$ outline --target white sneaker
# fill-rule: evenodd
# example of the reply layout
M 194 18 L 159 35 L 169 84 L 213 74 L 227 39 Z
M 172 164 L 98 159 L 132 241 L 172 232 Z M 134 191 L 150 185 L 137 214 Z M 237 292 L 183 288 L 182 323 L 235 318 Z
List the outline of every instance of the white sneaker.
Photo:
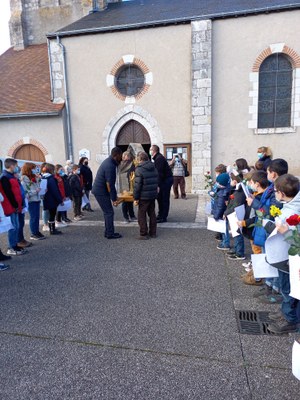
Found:
M 49 232 L 49 226 L 45 224 L 44 224 L 42 228 L 42 231 L 47 232 Z
M 62 222 L 57 222 L 56 220 L 55 225 L 55 227 L 58 228 L 63 228 L 69 226 L 67 224 Z
M 74 216 L 74 221 L 81 221 L 82 219 L 82 217 L 80 216 L 76 216 L 75 218 Z
M 252 267 L 252 262 L 251 261 L 249 262 L 242 263 L 242 265 L 246 270 L 250 270 Z

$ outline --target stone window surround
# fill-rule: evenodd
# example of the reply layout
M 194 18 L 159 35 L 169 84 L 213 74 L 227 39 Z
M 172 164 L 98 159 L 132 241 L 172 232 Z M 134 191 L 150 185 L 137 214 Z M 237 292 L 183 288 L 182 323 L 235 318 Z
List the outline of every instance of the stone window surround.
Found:
M 256 59 L 249 77 L 251 87 L 249 93 L 249 97 L 252 101 L 249 109 L 250 119 L 248 123 L 248 128 L 253 129 L 255 134 L 273 134 L 292 133 L 296 132 L 296 127 L 300 125 L 300 56 L 291 48 L 284 43 L 275 43 L 263 50 Z M 258 129 L 258 101 L 259 79 L 259 69 L 263 61 L 269 56 L 275 53 L 282 53 L 287 55 L 291 62 L 293 69 L 292 103 L 291 116 L 292 126 L 288 127 Z
M 114 95 L 118 98 L 123 101 L 127 104 L 135 104 L 136 100 L 140 99 L 145 93 L 147 93 L 150 87 L 153 83 L 153 75 L 152 73 L 143 61 L 133 55 L 124 55 L 114 66 L 111 71 L 106 77 L 106 83 L 108 87 L 110 87 Z M 137 95 L 133 96 L 125 96 L 121 94 L 118 90 L 115 85 L 115 79 L 117 71 L 124 65 L 131 64 L 135 65 L 141 69 L 144 74 L 145 78 L 145 83 L 143 88 Z

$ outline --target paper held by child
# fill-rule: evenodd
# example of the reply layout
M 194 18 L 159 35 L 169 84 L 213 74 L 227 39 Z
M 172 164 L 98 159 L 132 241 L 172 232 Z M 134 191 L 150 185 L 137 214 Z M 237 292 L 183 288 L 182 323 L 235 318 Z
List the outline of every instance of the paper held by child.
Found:
M 233 238 L 240 235 L 240 229 L 237 223 L 238 222 L 238 218 L 237 217 L 236 212 L 230 213 L 232 214 L 227 215 L 227 218 L 229 223 L 231 234 Z
M 216 221 L 213 217 L 208 217 L 207 229 L 213 231 L 223 233 L 227 232 L 226 231 L 226 224 L 225 220 L 219 219 L 221 220 Z
M 290 280 L 290 296 L 299 300 L 300 300 L 300 258 L 297 254 L 296 256 L 289 256 L 289 270 L 290 276 L 289 274 Z
M 266 254 L 252 254 L 251 257 L 252 264 L 254 277 L 258 279 L 265 278 L 269 278 L 278 277 L 278 269 L 272 266 L 266 262 Z
M 60 212 L 69 210 L 71 208 L 72 204 L 71 200 L 70 199 L 66 199 L 63 204 L 64 205 L 60 205 L 57 207 L 57 211 L 61 211 Z
M 295 377 L 299 380 L 300 380 L 300 343 L 296 339 L 293 345 L 292 356 L 292 372 Z
M 44 196 L 47 190 L 47 181 L 48 183 L 47 179 L 41 179 L 40 184 L 40 190 L 39 194 L 40 196 Z
M 251 197 L 251 195 L 249 190 L 247 186 L 242 182 L 241 181 L 241 186 L 243 190 L 246 197 L 247 198 Z

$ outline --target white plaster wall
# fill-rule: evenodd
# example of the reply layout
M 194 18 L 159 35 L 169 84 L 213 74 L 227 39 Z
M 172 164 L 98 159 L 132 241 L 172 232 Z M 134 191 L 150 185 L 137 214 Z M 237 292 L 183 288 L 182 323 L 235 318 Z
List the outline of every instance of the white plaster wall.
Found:
M 151 115 L 157 123 L 162 134 L 162 141 L 166 143 L 191 142 L 191 29 L 189 25 L 169 27 L 81 36 L 70 38 L 64 38 L 62 41 L 66 48 L 72 129 L 74 138 L 74 155 L 75 161 L 80 148 L 86 148 L 91 150 L 91 159 L 94 164 L 96 154 L 102 152 L 102 135 L 106 126 L 127 104 L 117 98 L 106 85 L 106 76 L 123 55 L 132 54 L 143 61 L 153 74 L 153 84 L 140 100 L 136 101 L 135 105 Z
M 41 143 L 48 152 L 47 161 L 54 163 L 65 163 L 65 151 L 63 127 L 61 117 L 50 117 L 46 118 L 40 117 L 38 118 L 27 118 L 21 119 L 17 118 L 13 118 L 9 120 L 0 119 L 0 130 L 1 144 L 0 151 L 1 157 L 6 157 L 10 148 L 18 141 L 24 138 L 28 138 L 33 139 Z
M 214 166 L 222 162 L 226 164 L 231 163 L 237 158 L 245 157 L 251 165 L 256 161 L 257 146 L 271 146 L 275 158 L 283 158 L 288 161 L 291 173 L 300 175 L 300 165 L 297 151 L 300 145 L 300 129 L 298 128 L 295 133 L 284 134 L 254 135 L 253 130 L 248 128 L 249 115 L 248 110 L 251 103 L 249 97 L 249 90 L 251 86 L 249 80 L 249 74 L 258 55 L 271 44 L 283 42 L 300 54 L 299 30 L 300 11 L 274 13 L 242 18 L 218 20 L 213 22 L 213 44 L 212 77 L 213 86 L 212 99 L 212 165 Z

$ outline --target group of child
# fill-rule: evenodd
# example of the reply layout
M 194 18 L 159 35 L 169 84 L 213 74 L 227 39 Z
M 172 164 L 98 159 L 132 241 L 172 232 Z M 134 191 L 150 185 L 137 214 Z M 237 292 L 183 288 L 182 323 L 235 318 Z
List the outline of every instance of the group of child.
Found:
M 226 233 L 217 234 L 216 238 L 219 242 L 217 249 L 225 251 L 228 258 L 232 260 L 245 260 L 244 238 L 249 239 L 253 254 L 266 254 L 266 260 L 269 264 L 278 269 L 278 278 L 255 279 L 251 262 L 242 263 L 246 271 L 241 277 L 244 284 L 260 286 L 259 290 L 253 295 L 263 304 L 281 304 L 281 312 L 269 315 L 271 322 L 268 326 L 269 331 L 278 334 L 298 331 L 300 321 L 300 300 L 290 297 L 289 256 L 289 245 L 286 238 L 294 227 L 288 225 L 286 220 L 295 213 L 300 220 L 300 204 L 299 179 L 288 173 L 288 163 L 282 159 L 272 159 L 270 148 L 262 147 L 258 149 L 258 160 L 254 167 L 250 168 L 246 160 L 242 158 L 237 159 L 231 168 L 221 164 L 215 167 L 216 181 L 209 193 L 212 198 L 212 214 L 215 220 L 226 219 Z M 245 215 L 243 220 L 238 220 L 237 224 L 240 230 L 239 235 L 233 237 L 233 245 L 231 249 L 230 240 L 228 217 L 238 206 L 245 206 Z M 276 243 L 276 251 L 280 256 L 280 262 L 274 261 L 272 255 L 274 251 L 274 243 Z M 275 228 L 277 230 L 270 236 Z
M 3 254 L 0 249 L 0 271 L 8 269 L 8 265 L 1 263 L 13 257 L 25 254 L 28 247 L 32 246 L 32 242 L 25 239 L 24 235 L 25 213 L 29 213 L 30 240 L 35 241 L 46 239 L 39 229 L 40 221 L 40 215 L 41 203 L 43 207 L 42 215 L 44 223 L 42 231 L 49 231 L 51 235 L 57 235 L 63 233 L 56 227 L 63 227 L 72 222 L 68 217 L 66 209 L 64 209 L 64 203 L 71 199 L 73 200 L 74 218 L 75 222 L 81 220 L 83 216 L 81 208 L 82 204 L 82 197 L 84 193 L 84 182 L 81 172 L 80 166 L 76 164 L 72 165 L 69 176 L 61 164 L 54 165 L 49 163 L 43 163 L 40 166 L 30 162 L 25 162 L 20 170 L 16 159 L 7 158 L 4 163 L 5 168 L 0 178 L 0 228 L 3 223 L 7 224 L 7 219 L 9 219 L 8 231 L 8 246 L 7 255 Z M 60 210 L 58 212 L 58 206 L 62 206 Z

